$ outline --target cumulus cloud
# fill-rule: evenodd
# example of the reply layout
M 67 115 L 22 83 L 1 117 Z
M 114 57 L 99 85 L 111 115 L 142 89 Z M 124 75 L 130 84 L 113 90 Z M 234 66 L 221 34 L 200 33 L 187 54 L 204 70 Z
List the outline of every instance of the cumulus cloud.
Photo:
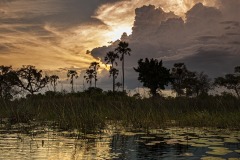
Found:
M 129 34 L 133 33 L 132 32 L 132 27 L 134 23 L 135 19 L 135 9 L 138 8 L 142 7 L 144 5 L 153 5 L 157 8 L 159 7 L 166 12 L 172 12 L 175 14 L 184 18 L 185 16 L 185 12 L 187 11 L 198 2 L 200 2 L 208 6 L 216 6 L 218 0 L 165 0 L 127 0 L 122 1 L 119 1 L 115 3 L 107 3 L 100 6 L 96 11 L 94 17 L 100 20 L 106 24 L 110 27 L 111 33 L 108 35 L 114 38 L 112 39 L 120 38 L 122 33 L 125 32 Z
M 240 59 L 240 30 L 239 19 L 235 16 L 238 11 L 234 10 L 235 6 L 239 6 L 239 1 L 231 0 L 230 1 L 222 0 L 221 3 L 216 3 L 218 7 L 205 6 L 201 3 L 197 3 L 189 10 L 186 13 L 185 19 L 170 12 L 167 12 L 160 8 L 155 7 L 151 5 L 138 8 L 135 12 L 136 14 L 132 34 L 126 38 L 128 41 L 132 50 L 132 56 L 127 58 L 126 67 L 128 71 L 126 78 L 127 86 L 130 88 L 138 87 L 135 82 L 137 81 L 137 77 L 132 68 L 137 65 L 138 60 L 145 57 L 152 58 L 163 59 L 166 66 L 170 68 L 174 62 L 185 62 L 189 68 L 189 69 L 197 71 L 204 71 L 212 77 L 219 76 L 231 72 L 236 65 L 239 65 Z M 93 56 L 103 59 L 107 51 L 112 50 L 116 46 L 116 41 L 112 46 L 95 48 L 92 52 Z

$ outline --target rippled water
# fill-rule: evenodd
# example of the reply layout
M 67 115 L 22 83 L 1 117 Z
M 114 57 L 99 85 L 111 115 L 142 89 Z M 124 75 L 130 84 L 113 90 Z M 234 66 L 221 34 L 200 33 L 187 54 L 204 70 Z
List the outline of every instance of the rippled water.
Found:
M 240 132 L 238 131 L 217 130 L 185 128 L 169 128 L 162 130 L 152 130 L 149 134 L 138 132 L 122 131 L 111 126 L 110 126 L 98 134 L 89 134 L 78 138 L 74 132 L 62 132 L 43 126 L 37 126 L 26 129 L 25 124 L 17 124 L 19 125 L 11 126 L 1 125 L 0 130 L 0 160 L 21 160 L 25 159 L 46 160 L 62 160 L 113 159 L 138 159 L 142 160 L 151 159 L 151 160 L 158 159 L 187 159 L 191 160 L 200 159 L 225 159 L 234 160 L 240 158 Z

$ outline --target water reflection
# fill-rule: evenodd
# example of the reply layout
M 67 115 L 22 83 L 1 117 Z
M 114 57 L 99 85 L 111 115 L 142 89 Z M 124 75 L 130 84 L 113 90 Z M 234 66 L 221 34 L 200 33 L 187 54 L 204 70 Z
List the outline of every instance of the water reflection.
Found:
M 18 160 L 26 159 L 47 160 L 56 160 L 60 159 L 64 160 L 113 159 L 138 159 L 142 160 L 151 159 L 213 159 L 220 158 L 224 159 L 240 157 L 240 132 L 235 131 L 200 129 L 174 128 L 170 128 L 163 130 L 151 130 L 149 135 L 139 132 L 130 132 L 111 129 L 106 129 L 100 134 L 91 134 L 80 137 L 76 136 L 75 132 L 69 132 L 57 131 L 57 129 L 51 129 L 47 127 L 34 125 L 30 131 L 23 127 L 24 124 L 8 127 L 2 125 L 0 129 L 0 159 Z

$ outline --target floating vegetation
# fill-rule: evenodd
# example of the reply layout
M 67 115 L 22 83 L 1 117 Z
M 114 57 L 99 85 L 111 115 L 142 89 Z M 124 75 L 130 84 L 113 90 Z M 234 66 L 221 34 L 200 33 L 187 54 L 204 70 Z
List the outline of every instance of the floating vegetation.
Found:
M 204 144 L 192 143 L 191 146 L 196 147 L 208 147 L 210 145 Z
M 136 133 L 130 132 L 122 132 L 123 135 L 128 136 L 132 136 L 136 135 Z
M 181 154 L 181 156 L 188 157 L 194 156 L 193 153 L 183 153 L 185 154 Z
M 144 145 L 149 146 L 155 146 L 157 144 L 154 142 L 149 142 L 151 143 L 147 143 Z
M 206 153 L 209 153 L 207 154 L 216 155 L 225 155 L 232 152 L 232 151 L 227 148 L 221 147 L 210 147 L 209 148 L 213 150 Z
M 224 158 L 214 157 L 209 157 L 211 156 L 207 157 L 202 157 L 201 160 L 226 160 Z
M 238 139 L 234 138 L 224 138 L 224 142 L 229 143 L 238 143 L 240 141 Z
M 155 139 L 157 137 L 151 137 L 146 136 L 142 137 L 139 138 L 143 139 Z
M 208 128 L 200 129 L 202 128 L 167 128 L 163 131 L 148 133 L 133 131 L 130 128 L 119 131 L 119 127 L 107 126 L 97 133 L 86 134 L 82 133 L 79 134 L 78 130 L 66 131 L 60 131 L 57 127 L 53 126 L 49 128 L 45 126 L 37 126 L 33 127 L 29 126 L 28 129 L 31 129 L 30 133 L 18 131 L 22 126 L 15 127 L 6 131 L 4 128 L 0 127 L 0 159 L 29 159 L 30 156 L 35 159 L 41 160 L 50 159 L 72 159 L 78 160 L 85 159 L 138 159 L 142 160 L 159 159 L 184 159 L 189 160 L 193 159 L 212 160 L 229 159 L 234 160 L 239 159 L 240 151 L 240 145 L 239 141 L 232 141 L 233 143 L 224 142 L 232 139 L 237 139 L 236 136 L 240 136 L 237 131 L 232 131 L 230 135 L 228 130 L 220 130 Z M 204 131 L 205 137 L 201 137 L 197 135 L 203 134 Z
M 236 150 L 234 151 L 240 154 L 240 150 Z

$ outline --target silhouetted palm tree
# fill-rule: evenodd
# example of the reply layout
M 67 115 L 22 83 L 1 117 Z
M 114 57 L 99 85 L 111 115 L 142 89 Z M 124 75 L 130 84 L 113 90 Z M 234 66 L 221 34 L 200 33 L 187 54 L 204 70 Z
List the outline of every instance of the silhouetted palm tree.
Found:
M 91 69 L 95 72 L 93 72 L 95 83 L 95 89 L 96 87 L 97 75 L 97 71 L 100 67 L 99 63 L 97 62 L 92 62 L 89 68 L 90 69 Z
M 122 42 L 122 40 L 118 45 L 118 46 L 115 50 L 119 55 L 120 53 L 120 59 L 122 62 L 122 70 L 123 80 L 122 78 L 123 92 L 124 90 L 124 56 L 126 55 L 130 55 L 131 50 L 128 46 L 130 45 L 126 42 Z
M 113 92 L 115 92 L 115 79 L 117 78 L 119 71 L 118 69 L 111 67 L 109 71 L 111 77 L 112 75 L 113 79 Z
M 114 66 L 114 62 L 117 67 L 117 62 L 116 61 L 119 57 L 120 56 L 116 53 L 112 51 L 111 51 L 107 53 L 104 59 L 106 63 L 107 64 L 111 64 L 111 66 Z
M 88 84 L 89 82 L 91 88 L 92 85 L 92 80 L 95 76 L 95 75 L 94 71 L 95 73 L 94 69 L 87 69 L 86 71 L 86 75 L 84 77 L 86 80 Z
M 74 87 L 73 89 L 74 82 L 73 78 L 74 80 L 74 76 L 77 80 L 78 77 L 77 72 L 74 70 L 68 70 L 67 77 L 70 78 L 70 83 L 72 86 L 72 92 L 74 92 Z
M 56 88 L 59 77 L 57 75 L 53 75 L 49 77 L 50 84 L 52 85 L 54 92 L 56 92 Z
M 119 58 L 118 54 L 115 53 L 111 51 L 109 52 L 108 52 L 104 59 L 107 65 L 108 64 L 110 63 L 111 65 L 111 67 L 109 71 L 111 77 L 112 74 L 113 80 L 113 93 L 115 90 L 115 79 L 116 79 L 118 74 L 118 70 L 115 68 L 114 67 L 114 62 L 117 67 L 117 62 L 115 61 Z

